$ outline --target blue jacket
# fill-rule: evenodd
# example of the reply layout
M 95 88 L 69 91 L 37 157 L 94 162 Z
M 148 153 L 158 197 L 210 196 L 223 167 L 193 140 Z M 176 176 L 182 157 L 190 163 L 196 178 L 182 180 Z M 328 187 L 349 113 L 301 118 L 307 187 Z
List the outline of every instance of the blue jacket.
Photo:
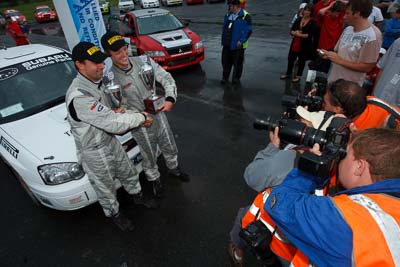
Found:
M 353 248 L 352 232 L 350 228 L 342 217 L 331 198 L 312 195 L 310 193 L 317 189 L 320 184 L 319 179 L 297 169 L 293 169 L 288 175 L 280 186 L 276 187 L 271 193 L 264 207 L 276 224 L 284 233 L 292 243 L 304 253 L 312 262 L 318 266 L 351 266 L 352 260 L 351 260 Z M 400 193 L 400 179 L 388 179 L 371 185 L 358 187 L 343 191 L 337 194 L 346 194 L 348 195 L 366 193 Z
M 390 20 L 386 20 L 385 25 L 386 25 L 384 34 L 383 35 L 383 40 L 382 47 L 386 49 L 388 49 L 395 40 L 400 37 L 400 20 L 396 18 L 391 18 Z
M 237 18 L 233 21 L 231 27 L 228 26 L 231 22 L 230 17 L 233 13 L 229 12 L 229 13 L 225 15 L 224 20 L 221 43 L 224 46 L 225 43 L 230 43 L 229 49 L 234 50 L 239 49 L 236 44 L 240 40 L 242 44 L 242 48 L 247 48 L 248 42 L 247 42 L 252 32 L 252 23 L 250 14 L 246 10 L 241 9 L 238 14 Z M 231 28 L 233 32 L 229 33 L 229 31 Z

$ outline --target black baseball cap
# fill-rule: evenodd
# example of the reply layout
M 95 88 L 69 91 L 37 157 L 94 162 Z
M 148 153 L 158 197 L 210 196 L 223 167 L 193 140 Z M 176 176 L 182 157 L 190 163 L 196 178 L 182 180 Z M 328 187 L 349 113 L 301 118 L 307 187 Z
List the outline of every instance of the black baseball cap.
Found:
M 229 5 L 240 5 L 240 0 L 228 0 L 227 3 Z
M 101 41 L 102 46 L 105 51 L 110 50 L 114 51 L 118 51 L 121 47 L 128 45 L 127 44 L 124 39 L 120 34 L 116 32 L 111 31 L 109 32 L 108 32 L 102 36 Z
M 91 61 L 95 63 L 101 63 L 109 56 L 107 55 L 101 51 L 99 47 L 89 42 L 80 42 L 73 48 L 72 53 L 72 60 L 75 61 L 80 61 L 87 60 Z

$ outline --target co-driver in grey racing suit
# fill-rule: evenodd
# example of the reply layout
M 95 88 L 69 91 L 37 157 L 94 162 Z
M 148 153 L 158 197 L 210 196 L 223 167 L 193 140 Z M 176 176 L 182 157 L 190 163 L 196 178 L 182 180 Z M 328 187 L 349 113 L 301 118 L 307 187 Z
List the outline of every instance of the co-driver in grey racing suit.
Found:
M 133 128 L 137 127 L 145 121 L 145 115 L 131 111 L 127 111 L 124 113 L 117 113 L 106 106 L 108 104 L 104 94 L 100 89 L 100 85 L 92 82 L 79 73 L 73 81 L 66 94 L 66 103 L 68 111 L 68 120 L 71 126 L 71 130 L 76 144 L 78 160 L 81 164 L 88 177 L 90 182 L 94 189 L 105 214 L 108 217 L 117 215 L 119 211 L 119 204 L 116 197 L 116 189 L 114 185 L 114 179 L 118 179 L 129 194 L 136 194 L 141 192 L 141 188 L 136 170 L 131 161 L 114 134 L 122 134 Z
M 157 164 L 157 145 L 163 154 L 167 168 L 171 170 L 178 167 L 178 150 L 171 130 L 167 119 L 163 111 L 156 114 L 150 114 L 153 119 L 153 124 L 149 127 L 139 127 L 132 130 L 132 134 L 137 142 L 143 157 L 142 165 L 148 181 L 156 181 L 160 176 Z M 115 80 L 122 86 L 122 104 L 126 109 L 141 112 L 145 110 L 144 101 L 146 98 L 150 97 L 152 92 L 147 88 L 139 75 L 140 70 L 143 63 L 140 57 L 130 57 L 131 68 L 128 70 L 123 70 L 113 65 L 111 69 L 115 76 Z M 159 65 L 150 58 L 150 61 L 153 68 L 156 81 L 161 84 L 165 91 L 166 101 L 175 102 L 177 97 L 177 90 L 175 82 L 172 76 Z

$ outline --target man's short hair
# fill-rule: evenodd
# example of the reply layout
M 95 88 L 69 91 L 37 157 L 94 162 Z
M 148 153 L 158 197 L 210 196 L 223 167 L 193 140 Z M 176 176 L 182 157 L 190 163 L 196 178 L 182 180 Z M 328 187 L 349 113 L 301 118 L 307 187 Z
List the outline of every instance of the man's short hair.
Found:
M 358 131 L 352 135 L 351 143 L 354 153 L 355 159 L 365 159 L 369 164 L 369 169 L 373 182 L 394 178 L 400 178 L 400 145 L 399 147 L 400 139 L 400 131 L 386 128 L 371 128 L 362 131 Z
M 343 110 L 343 114 L 348 118 L 352 119 L 361 114 L 365 109 L 367 105 L 366 93 L 365 90 L 356 83 L 351 81 L 347 81 L 343 79 L 338 79 L 332 83 L 328 86 L 329 98 L 328 98 L 331 105 L 339 107 Z
M 361 16 L 364 18 L 368 18 L 372 11 L 373 5 L 371 0 L 349 0 L 346 7 L 351 8 L 351 9 L 354 15 L 356 12 L 360 12 L 360 16 Z
M 345 4 L 341 1 L 335 1 L 333 5 L 330 7 L 329 11 L 332 12 L 338 12 L 338 13 L 342 12 L 345 8 Z

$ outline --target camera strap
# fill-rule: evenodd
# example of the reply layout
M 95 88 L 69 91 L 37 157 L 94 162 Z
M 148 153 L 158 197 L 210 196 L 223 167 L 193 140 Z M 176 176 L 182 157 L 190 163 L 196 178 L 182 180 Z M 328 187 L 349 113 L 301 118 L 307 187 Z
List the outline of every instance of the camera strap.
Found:
M 335 113 L 328 111 L 326 111 L 324 115 L 324 117 L 322 121 L 318 127 L 318 130 L 322 130 L 321 129 L 329 119 L 330 117 L 335 115 Z

